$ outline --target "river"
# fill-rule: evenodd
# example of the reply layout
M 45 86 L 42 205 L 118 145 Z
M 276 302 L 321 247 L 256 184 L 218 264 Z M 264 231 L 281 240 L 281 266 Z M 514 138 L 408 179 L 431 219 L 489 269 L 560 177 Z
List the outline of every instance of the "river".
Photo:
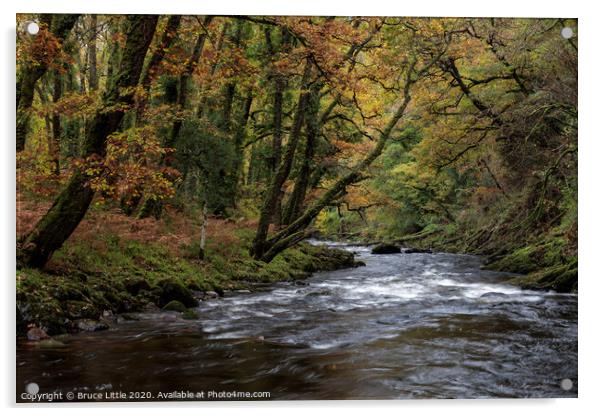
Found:
M 190 392 L 204 399 L 221 399 L 233 394 L 249 399 L 256 391 L 271 399 L 356 399 L 577 397 L 577 295 L 524 290 L 503 283 L 508 274 L 481 270 L 480 257 L 445 253 L 373 255 L 365 246 L 340 246 L 357 253 L 357 258 L 367 263 L 365 267 L 318 273 L 303 282 L 280 282 L 267 291 L 240 293 L 200 303 L 198 320 L 182 320 L 174 313 L 140 314 L 140 320 L 124 322 L 108 331 L 76 334 L 66 339 L 64 348 L 41 349 L 25 345 L 17 345 L 17 401 L 28 383 L 37 383 L 41 392 L 80 394 L 84 400 L 98 400 L 101 396 L 84 396 L 94 392 L 142 392 L 137 399 L 157 399 L 158 392 Z M 560 387 L 564 379 L 573 381 L 570 389 Z

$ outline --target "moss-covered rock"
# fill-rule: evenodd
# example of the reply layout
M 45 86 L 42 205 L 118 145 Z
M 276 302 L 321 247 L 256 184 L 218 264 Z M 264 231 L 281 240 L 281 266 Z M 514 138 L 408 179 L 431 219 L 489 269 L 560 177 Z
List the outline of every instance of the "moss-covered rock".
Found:
M 529 275 L 516 277 L 510 280 L 509 283 L 515 284 L 528 289 L 538 289 L 553 290 L 559 292 L 577 292 L 578 286 L 578 271 L 577 262 L 576 260 L 568 264 L 561 264 L 548 267 L 542 269 L 528 274 Z
M 132 295 L 138 295 L 142 291 L 150 291 L 151 287 L 148 281 L 141 277 L 139 278 L 132 278 L 128 279 L 124 282 L 125 290 Z
M 32 324 L 42 329 L 50 334 L 59 334 L 67 332 L 70 321 L 64 309 L 64 305 L 52 295 L 54 294 L 52 277 L 47 277 L 41 273 L 35 270 L 18 270 L 17 275 L 16 314 L 17 332 L 24 335 L 27 331 L 28 325 Z M 44 282 L 48 279 L 49 283 Z
M 41 349 L 50 349 L 65 348 L 66 344 L 62 342 L 55 339 L 49 338 L 50 339 L 45 339 L 40 341 L 37 346 Z
M 164 280 L 158 283 L 158 285 L 161 289 L 161 294 L 159 298 L 159 306 L 163 307 L 172 301 L 177 301 L 182 303 L 186 307 L 194 307 L 198 306 L 198 300 L 194 298 L 192 292 L 182 284 L 174 280 Z
M 188 309 L 183 312 L 182 317 L 183 319 L 194 320 L 199 319 L 199 315 L 197 311 L 193 309 Z
M 388 243 L 382 243 L 373 247 L 371 251 L 372 254 L 394 254 L 401 253 L 401 248 L 398 246 L 394 244 Z
M 94 319 L 99 317 L 101 313 L 95 305 L 89 302 L 73 300 L 67 300 L 65 303 L 65 311 L 70 319 L 81 319 L 85 318 L 90 319 Z
M 169 302 L 161 309 L 168 311 L 185 312 L 187 309 L 185 305 L 181 302 L 176 300 L 173 300 Z

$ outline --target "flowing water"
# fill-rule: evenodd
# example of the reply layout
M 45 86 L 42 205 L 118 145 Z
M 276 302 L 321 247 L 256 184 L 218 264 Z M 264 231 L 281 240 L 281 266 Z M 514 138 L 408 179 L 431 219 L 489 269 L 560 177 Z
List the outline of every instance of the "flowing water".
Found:
M 26 345 L 17 346 L 17 400 L 28 383 L 38 383 L 42 392 L 124 392 L 129 398 L 156 399 L 159 392 L 187 392 L 205 394 L 196 398 L 215 399 L 267 392 L 270 399 L 372 399 L 523 397 L 577 397 L 577 295 L 523 290 L 503 283 L 508 274 L 480 270 L 481 258 L 453 253 L 372 255 L 366 246 L 345 246 L 366 263 L 366 267 L 319 273 L 302 282 L 278 283 L 268 291 L 244 293 L 200 303 L 198 321 L 184 321 L 172 313 L 143 314 L 141 320 L 125 322 L 108 331 L 71 335 L 61 348 L 41 349 Z M 561 389 L 561 382 L 567 378 L 574 383 L 569 390 Z M 130 392 L 142 392 L 135 398 Z

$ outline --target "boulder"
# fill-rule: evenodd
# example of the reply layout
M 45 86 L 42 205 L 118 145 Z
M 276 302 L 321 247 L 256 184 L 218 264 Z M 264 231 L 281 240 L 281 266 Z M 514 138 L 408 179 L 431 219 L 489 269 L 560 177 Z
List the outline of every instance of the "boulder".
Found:
M 182 315 L 183 320 L 184 319 L 193 320 L 199 319 L 199 315 L 196 310 L 192 309 L 186 309 Z
M 206 293 L 205 291 L 203 298 L 206 299 L 211 299 L 218 298 L 219 296 L 219 294 L 217 292 L 213 291 L 207 291 Z
M 199 303 L 190 290 L 180 283 L 173 280 L 166 280 L 159 282 L 158 286 L 161 288 L 161 293 L 159 297 L 159 306 L 162 307 L 173 301 L 181 302 L 187 308 L 198 306 Z
M 372 254 L 392 254 L 401 253 L 401 251 L 400 247 L 394 244 L 386 243 L 381 243 L 372 248 Z
M 168 311 L 185 312 L 186 308 L 182 302 L 175 300 L 173 300 L 168 303 L 162 308 L 163 310 Z
M 102 313 L 91 303 L 82 301 L 73 300 L 69 300 L 65 302 L 64 307 L 66 314 L 72 319 L 94 319 Z
M 307 293 L 306 296 L 310 297 L 325 296 L 330 296 L 331 294 L 331 292 L 329 290 L 325 289 L 321 290 L 320 290 Z
M 45 339 L 40 341 L 38 345 L 38 348 L 45 349 L 49 349 L 62 348 L 66 347 L 66 344 L 57 340 L 50 338 L 49 339 Z
M 429 249 L 410 248 L 404 251 L 405 254 L 410 254 L 421 253 L 432 254 L 432 250 L 430 249 Z
M 81 319 L 74 322 L 77 329 L 81 331 L 88 332 L 93 332 L 110 329 L 109 328 L 108 324 L 94 320 L 90 319 Z
M 150 313 L 159 311 L 159 309 L 157 305 L 156 304 L 152 302 L 148 302 L 147 304 L 142 307 L 142 312 Z
M 144 279 L 140 278 L 141 279 L 131 279 L 125 282 L 124 285 L 127 292 L 134 296 L 139 294 L 139 292 L 144 291 L 150 291 L 151 288 L 148 282 Z
M 43 330 L 35 326 L 32 326 L 27 332 L 27 339 L 30 341 L 39 341 L 50 338 L 48 334 Z

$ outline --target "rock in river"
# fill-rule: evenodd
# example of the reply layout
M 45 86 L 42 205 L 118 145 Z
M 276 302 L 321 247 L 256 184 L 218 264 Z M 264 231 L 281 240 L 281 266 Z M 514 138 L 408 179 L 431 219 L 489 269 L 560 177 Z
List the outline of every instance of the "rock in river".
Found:
M 400 247 L 394 244 L 385 243 L 381 243 L 372 248 L 372 254 L 392 254 L 401 253 L 401 251 Z
M 43 330 L 35 326 L 32 326 L 27 332 L 27 339 L 31 341 L 38 341 L 50 338 L 48 334 Z
M 404 251 L 405 254 L 412 254 L 421 253 L 432 254 L 432 250 L 430 249 L 422 249 L 414 248 L 410 248 Z
M 108 329 L 110 327 L 105 323 L 90 319 L 81 319 L 76 321 L 75 322 L 76 328 L 80 330 L 80 331 L 91 332 L 99 331 Z

